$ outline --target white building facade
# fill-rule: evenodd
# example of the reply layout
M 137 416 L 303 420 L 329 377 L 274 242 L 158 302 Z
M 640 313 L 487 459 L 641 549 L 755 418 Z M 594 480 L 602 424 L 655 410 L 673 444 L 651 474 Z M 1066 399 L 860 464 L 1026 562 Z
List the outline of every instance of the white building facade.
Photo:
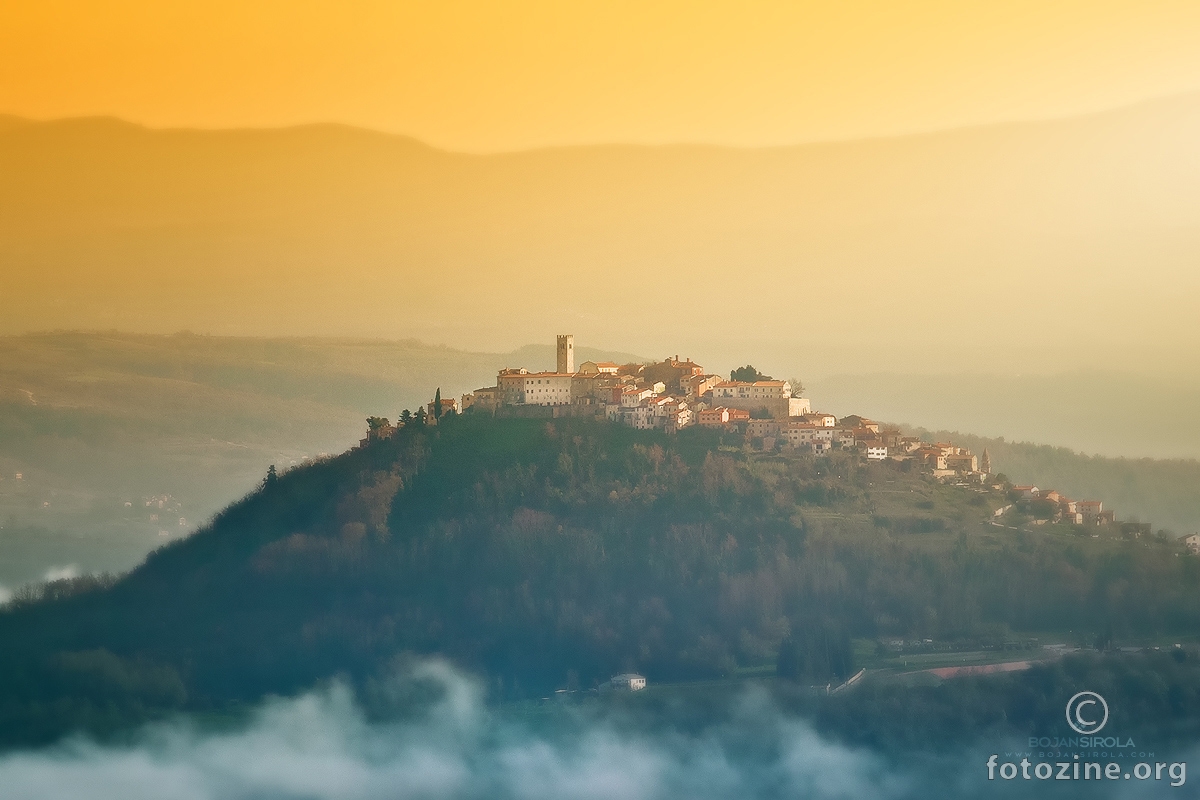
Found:
M 572 399 L 572 375 L 568 373 L 529 373 L 524 376 L 523 396 L 522 403 L 528 405 L 550 406 L 570 404 Z

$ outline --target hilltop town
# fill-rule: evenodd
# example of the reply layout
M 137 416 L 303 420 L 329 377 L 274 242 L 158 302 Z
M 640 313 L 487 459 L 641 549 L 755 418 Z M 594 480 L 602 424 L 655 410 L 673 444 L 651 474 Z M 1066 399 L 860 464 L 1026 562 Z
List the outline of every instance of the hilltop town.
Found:
M 1100 500 L 1073 500 L 1058 491 L 1027 485 L 1012 486 L 1003 475 L 994 474 L 988 450 L 979 455 L 950 442 L 928 442 L 862 416 L 813 411 L 811 401 L 802 395 L 803 387 L 760 373 L 750 365 L 734 370 L 729 378 L 706 371 L 699 363 L 674 356 L 655 363 L 576 362 L 573 334 L 557 336 L 555 371 L 531 371 L 524 367 L 507 367 L 498 372 L 495 385 L 477 389 L 457 399 L 437 397 L 415 415 L 419 424 L 435 424 L 446 415 L 466 412 L 522 416 L 581 416 L 601 418 L 640 430 L 659 430 L 672 434 L 692 426 L 742 433 L 744 446 L 751 451 L 823 456 L 836 451 L 906 470 L 919 470 L 942 482 L 1004 492 L 1008 503 L 995 510 L 992 525 L 1014 528 L 1059 523 L 1092 530 L 1110 525 L 1134 539 L 1150 533 L 1149 523 L 1119 522 Z M 362 446 L 377 438 L 388 438 L 398 428 L 385 419 L 372 417 Z M 1200 534 L 1184 542 L 1194 552 L 1200 552 Z M 399 423 L 400 427 L 415 418 L 406 411 Z
M 533 372 L 523 367 L 507 368 L 498 372 L 496 385 L 482 388 L 463 396 L 460 403 L 439 398 L 442 411 L 475 410 L 497 413 L 542 409 L 543 413 L 602 417 L 641 430 L 659 429 L 671 434 L 692 426 L 736 430 L 745 434 L 746 441 L 754 450 L 803 452 L 821 456 L 836 450 L 853 451 L 870 461 L 909 463 L 932 473 L 935 477 L 983 483 L 991 472 L 988 453 L 978 457 L 967 449 L 947 443 L 928 443 L 861 416 L 843 416 L 812 410 L 811 400 L 801 395 L 803 388 L 761 373 L 749 366 L 734 370 L 729 378 L 706 371 L 699 363 L 676 356 L 651 364 L 586 361 L 576 366 L 573 335 L 560 335 L 557 339 L 557 364 L 554 372 Z M 427 414 L 435 414 L 432 403 Z

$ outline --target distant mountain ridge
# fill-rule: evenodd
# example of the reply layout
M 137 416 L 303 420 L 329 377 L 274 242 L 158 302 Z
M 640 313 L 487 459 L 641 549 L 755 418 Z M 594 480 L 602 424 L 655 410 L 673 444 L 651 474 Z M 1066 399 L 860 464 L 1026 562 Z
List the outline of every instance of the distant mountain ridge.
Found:
M 1092 366 L 1137 363 L 1149 349 L 1165 362 L 1197 351 L 1197 333 L 1183 322 L 1199 289 L 1190 258 L 1200 240 L 1200 98 L 1189 95 L 1081 117 L 879 139 L 748 150 L 698 145 L 569 147 L 487 155 L 442 152 L 407 138 L 333 125 L 238 131 L 152 130 L 109 119 L 11 123 L 0 134 L 0 291 L 17 302 L 3 324 L 8 331 L 54 328 L 191 329 L 222 333 L 416 336 L 472 349 L 510 349 L 556 328 L 628 349 L 687 349 L 733 365 L 748 348 L 764 355 L 767 371 L 843 371 L 850 361 L 869 369 L 956 367 L 980 359 L 979 341 L 996 342 L 982 357 L 1010 369 L 1054 346 L 1056 358 Z M 716 312 L 753 314 L 751 320 L 710 318 Z

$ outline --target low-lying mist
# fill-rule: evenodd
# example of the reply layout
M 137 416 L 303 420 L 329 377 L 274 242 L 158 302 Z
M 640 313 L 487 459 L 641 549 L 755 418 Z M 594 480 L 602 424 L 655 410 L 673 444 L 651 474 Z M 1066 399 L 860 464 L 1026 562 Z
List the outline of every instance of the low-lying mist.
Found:
M 975 754 L 923 754 L 900 760 L 837 744 L 820 736 L 808 722 L 782 713 L 762 688 L 748 687 L 711 721 L 681 725 L 636 712 L 636 697 L 576 706 L 488 707 L 480 683 L 441 661 L 424 661 L 408 668 L 380 690 L 405 711 L 384 722 L 370 720 L 349 689 L 339 682 L 296 698 L 269 700 L 239 724 L 200 722 L 189 717 L 146 727 L 125 742 L 100 744 L 80 737 L 44 750 L 17 752 L 0 757 L 0 786 L 4 797 L 34 800 L 86 797 L 97 800 L 286 798 L 347 799 L 403 798 L 643 799 L 696 798 L 905 798 L 951 796 L 1018 796 L 1032 787 L 985 782 L 982 758 Z M 1086 796 L 1148 796 L 1143 791 L 1170 792 L 1164 786 L 1088 785 Z M 1040 785 L 1031 788 L 1075 792 L 1075 787 Z
M 571 709 L 551 709 L 555 722 L 547 731 L 544 713 L 519 714 L 486 708 L 478 682 L 437 661 L 422 663 L 396 679 L 392 691 L 411 696 L 415 685 L 432 695 L 430 701 L 400 722 L 370 723 L 342 683 L 297 698 L 269 700 L 236 730 L 205 730 L 189 719 L 147 727 L 130 743 L 112 746 L 77 739 L 47 750 L 10 754 L 0 759 L 0 782 L 6 797 L 37 798 L 91 797 L 99 800 L 153 798 L 548 798 L 903 797 L 910 787 L 904 778 L 889 772 L 880 758 L 823 741 L 805 723 L 785 719 L 771 709 L 765 694 L 746 692 L 732 723 L 698 733 L 651 731 L 619 718 L 595 719 Z

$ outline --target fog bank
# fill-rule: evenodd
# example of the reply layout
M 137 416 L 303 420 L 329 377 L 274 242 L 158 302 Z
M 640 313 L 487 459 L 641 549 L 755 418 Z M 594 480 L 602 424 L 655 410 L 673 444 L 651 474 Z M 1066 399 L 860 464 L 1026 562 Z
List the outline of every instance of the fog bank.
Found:
M 408 670 L 383 691 L 411 707 L 402 721 L 370 723 L 347 687 L 339 683 L 297 698 L 268 700 L 241 726 L 206 730 L 188 719 L 148 726 L 129 743 L 104 745 L 79 738 L 44 750 L 13 753 L 0 757 L 0 786 L 6 799 L 39 800 L 85 797 L 95 800 L 237 800 L 252 798 L 366 800 L 381 798 L 521 798 L 525 800 L 627 800 L 795 798 L 834 799 L 999 796 L 1066 796 L 1080 787 L 986 783 L 982 759 L 971 756 L 915 756 L 899 767 L 868 751 L 842 746 L 820 737 L 806 722 L 780 714 L 762 689 L 747 688 L 722 720 L 689 732 L 634 720 L 612 708 L 598 715 L 576 707 L 495 709 L 485 706 L 479 683 L 444 663 L 430 660 Z M 1144 792 L 1170 793 L 1166 786 L 1090 785 L 1085 796 L 1155 796 Z

